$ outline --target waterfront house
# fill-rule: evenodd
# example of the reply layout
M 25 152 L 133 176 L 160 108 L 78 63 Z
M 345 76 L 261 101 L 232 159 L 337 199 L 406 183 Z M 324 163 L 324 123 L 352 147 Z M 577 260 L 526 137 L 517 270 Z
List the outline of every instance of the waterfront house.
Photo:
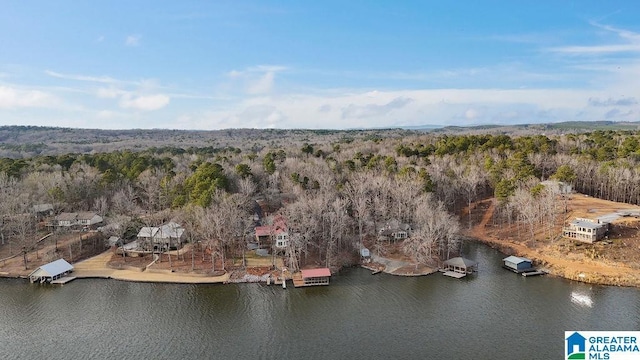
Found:
M 77 225 L 81 227 L 85 230 L 92 229 L 96 227 L 94 226 L 103 222 L 103 218 L 97 214 L 93 212 L 78 212 L 77 215 Z
M 73 271 L 73 266 L 67 262 L 63 258 L 55 261 L 41 266 L 29 274 L 29 278 L 31 283 L 37 282 L 42 283 L 47 282 L 49 283 L 53 281 L 63 277 Z
M 532 262 L 530 259 L 519 257 L 514 256 L 510 256 L 503 259 L 504 267 L 517 273 L 519 273 L 532 270 Z
M 478 266 L 477 262 L 472 260 L 460 257 L 456 257 L 447 260 L 443 262 L 444 275 L 456 278 L 460 278 L 477 271 Z
M 184 241 L 184 235 L 185 229 L 180 225 L 172 221 L 159 227 L 142 227 L 137 235 L 138 243 L 142 249 L 147 250 L 160 251 L 175 250 L 180 248 Z
M 57 227 L 62 228 L 70 228 L 76 224 L 77 213 L 71 213 L 63 212 L 58 215 L 55 217 Z
M 55 217 L 55 223 L 58 228 L 69 229 L 79 229 L 88 230 L 94 228 L 98 224 L 102 223 L 103 218 L 95 213 L 91 212 L 78 212 L 80 213 L 72 212 L 63 212 Z
M 289 234 L 285 216 L 277 215 L 268 220 L 272 223 L 271 224 L 262 226 L 255 227 L 255 237 L 259 246 L 266 244 L 272 244 L 277 249 L 285 249 L 289 244 Z
M 607 235 L 609 228 L 609 223 L 598 220 L 595 220 L 583 218 L 577 218 L 563 228 L 563 236 L 572 239 L 588 243 L 592 243 L 602 239 Z
M 407 239 L 410 235 L 411 230 L 411 226 L 408 224 L 402 224 L 395 220 L 391 220 L 384 226 L 379 230 L 379 236 L 385 238 L 389 240 L 399 241 Z

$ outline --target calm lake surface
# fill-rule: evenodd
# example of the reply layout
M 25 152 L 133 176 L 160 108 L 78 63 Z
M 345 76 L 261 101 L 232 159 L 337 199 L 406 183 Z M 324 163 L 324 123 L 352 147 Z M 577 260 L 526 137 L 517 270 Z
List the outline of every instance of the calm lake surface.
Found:
M 331 286 L 296 289 L 254 284 L 226 285 L 182 285 L 133 283 L 110 280 L 78 280 L 63 286 L 41 286 L 18 280 L 0 280 L 0 359 L 358 359 L 557 359 L 563 356 L 565 330 L 640 330 L 640 292 L 636 289 L 585 285 L 545 276 L 525 278 L 500 268 L 501 253 L 482 245 L 468 244 L 464 255 L 480 262 L 479 273 L 471 278 L 458 280 L 435 274 L 426 277 L 402 278 L 383 274 L 372 276 L 369 271 L 356 268 L 347 270 L 333 277 Z

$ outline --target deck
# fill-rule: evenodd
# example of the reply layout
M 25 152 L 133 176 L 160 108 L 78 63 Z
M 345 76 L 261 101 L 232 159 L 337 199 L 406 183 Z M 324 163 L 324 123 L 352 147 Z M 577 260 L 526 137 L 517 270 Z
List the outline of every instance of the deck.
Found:
M 464 273 L 457 272 L 451 271 L 446 271 L 442 274 L 445 276 L 447 276 L 459 279 L 464 277 L 468 274 Z
M 522 272 L 521 275 L 525 277 L 532 276 L 545 275 L 546 273 L 545 271 L 539 270 L 533 270 L 535 271 Z
M 76 277 L 74 276 L 67 276 L 60 278 L 51 281 L 51 284 L 56 284 L 63 285 L 72 281 L 76 279 Z
M 296 287 L 300 287 L 305 286 L 304 279 L 303 281 L 302 274 L 299 272 L 293 274 L 292 279 L 295 288 Z
M 523 270 L 514 269 L 510 267 L 503 265 L 502 267 L 508 270 L 526 277 L 531 276 L 543 275 L 547 273 L 546 272 L 542 270 L 538 270 L 534 268 L 522 269 Z

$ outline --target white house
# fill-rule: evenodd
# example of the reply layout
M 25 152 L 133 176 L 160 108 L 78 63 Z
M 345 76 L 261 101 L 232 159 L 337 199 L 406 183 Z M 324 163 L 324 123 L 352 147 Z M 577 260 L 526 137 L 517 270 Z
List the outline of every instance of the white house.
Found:
M 600 240 L 605 237 L 609 229 L 609 223 L 596 220 L 581 218 L 577 218 L 569 223 L 563 230 L 563 236 L 568 238 L 590 243 Z
M 276 240 L 275 247 L 281 249 L 286 248 L 289 244 L 289 236 L 288 232 L 282 230 L 276 233 Z

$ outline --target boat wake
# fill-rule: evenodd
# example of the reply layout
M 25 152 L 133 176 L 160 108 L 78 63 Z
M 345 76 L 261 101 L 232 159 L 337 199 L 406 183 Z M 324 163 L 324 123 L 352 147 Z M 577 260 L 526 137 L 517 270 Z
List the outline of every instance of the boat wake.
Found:
M 593 302 L 589 295 L 583 294 L 576 292 L 572 292 L 571 295 L 571 301 L 576 304 L 583 306 L 592 307 L 593 303 Z

